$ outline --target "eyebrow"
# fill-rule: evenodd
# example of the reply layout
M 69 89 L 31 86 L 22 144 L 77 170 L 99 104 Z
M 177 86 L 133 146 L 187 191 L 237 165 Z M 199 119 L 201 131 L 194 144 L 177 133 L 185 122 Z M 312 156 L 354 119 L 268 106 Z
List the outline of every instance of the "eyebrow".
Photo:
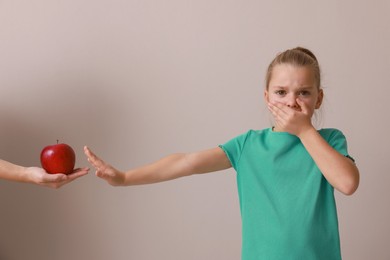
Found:
M 313 86 L 302 86 L 304 87 L 299 87 L 298 90 L 310 90 L 316 88 Z M 289 87 L 285 86 L 272 86 L 272 87 L 280 89 L 285 89 Z

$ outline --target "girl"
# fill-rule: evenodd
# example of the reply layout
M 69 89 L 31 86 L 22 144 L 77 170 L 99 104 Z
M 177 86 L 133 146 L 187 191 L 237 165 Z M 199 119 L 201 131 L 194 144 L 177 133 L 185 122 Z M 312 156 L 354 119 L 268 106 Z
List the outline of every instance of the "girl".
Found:
M 332 260 L 341 259 L 337 214 L 334 195 L 334 188 L 347 196 L 353 194 L 359 185 L 359 172 L 352 158 L 348 155 L 346 139 L 340 131 L 335 129 L 326 129 L 316 130 L 311 121 L 314 111 L 321 106 L 324 94 L 321 88 L 319 63 L 313 53 L 306 49 L 298 47 L 279 54 L 270 64 L 267 71 L 264 98 L 274 119 L 274 127 L 261 130 L 251 130 L 217 147 L 203 151 L 185 154 L 173 154 L 151 164 L 125 172 L 120 171 L 106 163 L 85 146 L 85 153 L 89 161 L 96 169 L 96 175 L 114 186 L 145 184 L 171 180 L 179 177 L 222 170 L 232 167 L 236 170 L 242 220 L 242 260 L 302 259 L 306 260 L 317 259 Z

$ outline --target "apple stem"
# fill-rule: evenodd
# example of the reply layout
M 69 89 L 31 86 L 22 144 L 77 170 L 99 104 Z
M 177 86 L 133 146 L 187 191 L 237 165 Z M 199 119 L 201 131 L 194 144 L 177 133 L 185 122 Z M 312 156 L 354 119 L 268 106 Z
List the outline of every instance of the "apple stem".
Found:
M 57 138 L 57 145 L 59 141 Z

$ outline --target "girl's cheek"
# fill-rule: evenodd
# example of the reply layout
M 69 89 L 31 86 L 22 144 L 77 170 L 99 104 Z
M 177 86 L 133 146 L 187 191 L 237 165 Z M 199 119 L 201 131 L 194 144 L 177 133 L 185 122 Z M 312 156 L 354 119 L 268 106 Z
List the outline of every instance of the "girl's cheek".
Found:
M 315 103 L 314 103 L 310 101 L 305 101 L 307 102 L 304 102 L 306 106 L 309 110 L 310 112 L 314 112 L 315 108 Z
M 269 97 L 269 102 L 274 103 L 280 103 L 284 104 L 285 102 L 282 97 L 274 95 L 273 95 Z

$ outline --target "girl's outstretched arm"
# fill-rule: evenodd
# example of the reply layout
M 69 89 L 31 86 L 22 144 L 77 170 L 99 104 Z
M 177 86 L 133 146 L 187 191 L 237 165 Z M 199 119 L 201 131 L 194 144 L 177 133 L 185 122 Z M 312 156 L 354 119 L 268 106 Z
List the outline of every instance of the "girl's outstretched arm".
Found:
M 105 162 L 93 153 L 88 147 L 84 147 L 84 151 L 89 161 L 96 169 L 96 175 L 105 180 L 110 184 L 114 186 L 124 186 L 146 184 L 155 183 L 170 180 L 189 175 L 212 172 L 226 169 L 231 167 L 230 162 L 222 149 L 218 147 L 194 153 L 179 153 L 170 155 L 150 164 L 124 172 L 118 170 Z

